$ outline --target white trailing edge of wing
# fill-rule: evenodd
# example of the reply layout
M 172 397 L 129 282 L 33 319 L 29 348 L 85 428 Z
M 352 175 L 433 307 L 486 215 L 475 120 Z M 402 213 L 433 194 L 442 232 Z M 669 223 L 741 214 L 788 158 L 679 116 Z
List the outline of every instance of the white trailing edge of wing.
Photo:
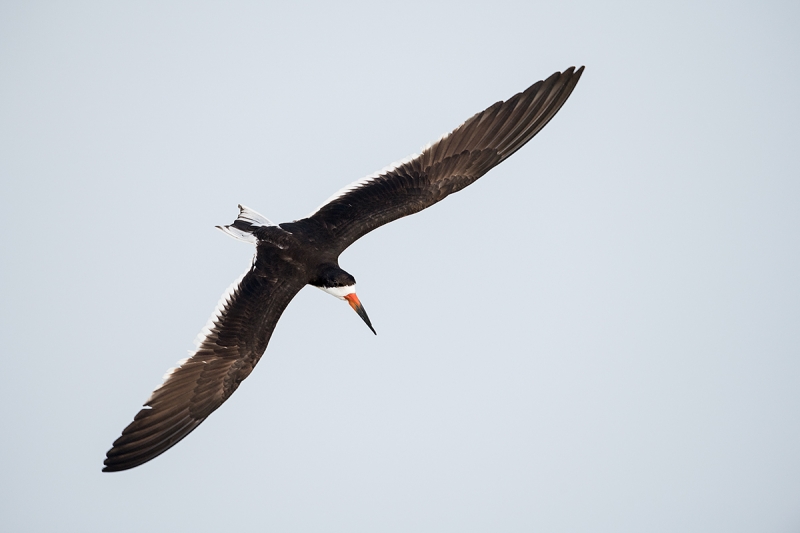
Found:
M 426 144 L 419 153 L 412 154 L 404 159 L 395 162 L 385 167 L 380 170 L 350 184 L 344 187 L 335 193 L 307 217 L 311 217 L 326 205 L 350 192 L 366 185 L 372 181 L 392 172 L 399 167 L 414 160 L 438 143 L 446 139 L 456 130 L 464 124 L 463 122 L 452 131 L 444 134 L 437 140 Z
M 326 205 L 350 192 L 366 185 L 372 181 L 381 177 L 393 171 L 399 167 L 417 158 L 421 154 L 413 154 L 403 159 L 395 162 L 385 167 L 380 170 L 350 184 L 344 187 L 335 193 L 305 218 L 311 217 Z
M 155 388 L 144 404 L 145 408 L 149 407 L 148 405 L 152 400 L 156 392 L 160 390 L 168 381 L 175 372 L 190 361 L 200 348 L 206 339 L 217 327 L 217 322 L 221 317 L 223 312 L 227 307 L 240 285 L 243 279 L 252 270 L 252 263 L 245 272 L 228 287 L 219 300 L 211 316 L 194 340 L 195 347 L 195 351 L 189 351 L 189 357 L 182 359 L 177 362 L 175 367 L 171 368 L 164 374 L 162 383 Z

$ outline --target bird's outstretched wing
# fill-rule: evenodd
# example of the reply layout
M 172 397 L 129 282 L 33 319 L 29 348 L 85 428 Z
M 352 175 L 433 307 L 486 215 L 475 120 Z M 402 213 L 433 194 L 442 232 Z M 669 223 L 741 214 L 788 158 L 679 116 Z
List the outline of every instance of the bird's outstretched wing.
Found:
M 342 189 L 308 218 L 308 222 L 325 227 L 333 237 L 333 244 L 339 252 L 370 231 L 394 220 L 420 211 L 469 185 L 518 150 L 543 128 L 567 100 L 583 72 L 583 66 L 576 70 L 572 67 L 561 73 L 555 73 L 546 80 L 537 82 L 526 90 L 475 115 L 436 142 L 427 146 L 422 152 Z
M 230 396 L 250 373 L 264 352 L 277 322 L 287 305 L 304 284 L 291 274 L 282 270 L 289 267 L 274 255 L 269 247 L 260 246 L 253 266 L 223 296 L 209 322 L 201 333 L 196 352 L 167 373 L 163 382 L 150 396 L 131 424 L 127 426 L 108 452 L 103 471 L 108 472 L 126 470 L 142 464 L 161 454 L 185 437 L 199 425 Z

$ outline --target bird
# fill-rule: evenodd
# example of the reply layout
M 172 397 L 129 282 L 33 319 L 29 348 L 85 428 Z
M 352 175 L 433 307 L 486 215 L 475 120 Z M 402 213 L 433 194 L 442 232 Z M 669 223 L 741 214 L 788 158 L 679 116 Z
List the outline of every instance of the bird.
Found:
M 356 279 L 338 265 L 339 255 L 361 237 L 387 223 L 417 213 L 471 184 L 526 144 L 554 117 L 573 91 L 585 68 L 570 67 L 534 84 L 505 101 L 497 102 L 413 155 L 341 189 L 306 218 L 277 225 L 255 211 L 240 205 L 238 216 L 232 224 L 216 227 L 234 238 L 255 245 L 256 252 L 248 269 L 224 294 L 198 338 L 196 351 L 169 371 L 107 453 L 103 472 L 126 471 L 152 460 L 186 437 L 234 393 L 242 381 L 249 376 L 265 351 L 280 316 L 296 294 L 308 284 L 348 303 L 374 334 L 375 330 L 356 293 Z

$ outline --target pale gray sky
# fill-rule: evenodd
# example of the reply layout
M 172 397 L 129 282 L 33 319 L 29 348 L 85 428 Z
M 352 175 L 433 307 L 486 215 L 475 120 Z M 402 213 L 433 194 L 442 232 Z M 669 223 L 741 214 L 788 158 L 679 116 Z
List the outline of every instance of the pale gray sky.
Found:
M 268 531 L 344 531 L 796 532 L 800 524 L 800 7 L 796 2 L 380 2 L 347 3 L 7 2 L 0 3 L 0 331 L 3 341 L 0 530 L 17 532 Z M 341 266 L 353 274 L 378 335 L 374 337 L 348 306 L 313 288 L 304 289 L 286 311 L 263 360 L 235 395 L 200 428 L 166 454 L 130 472 L 101 474 L 103 456 L 167 369 L 184 356 L 222 293 L 247 265 L 253 250 L 213 229 L 234 219 L 240 202 L 279 222 L 303 217 L 339 188 L 411 153 L 485 107 L 571 65 L 586 65 L 585 75 L 560 113 L 530 144 L 468 189 L 425 212 L 367 235 L 341 257 Z

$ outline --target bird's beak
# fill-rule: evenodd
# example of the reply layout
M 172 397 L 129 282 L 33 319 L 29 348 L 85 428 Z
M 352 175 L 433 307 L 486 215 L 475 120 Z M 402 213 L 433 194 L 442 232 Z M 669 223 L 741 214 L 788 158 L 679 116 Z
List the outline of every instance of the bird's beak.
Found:
M 358 298 L 354 292 L 343 297 L 348 301 L 348 302 L 353 309 L 362 319 L 374 334 L 377 335 L 377 334 L 373 327 L 363 306 L 360 302 Z

